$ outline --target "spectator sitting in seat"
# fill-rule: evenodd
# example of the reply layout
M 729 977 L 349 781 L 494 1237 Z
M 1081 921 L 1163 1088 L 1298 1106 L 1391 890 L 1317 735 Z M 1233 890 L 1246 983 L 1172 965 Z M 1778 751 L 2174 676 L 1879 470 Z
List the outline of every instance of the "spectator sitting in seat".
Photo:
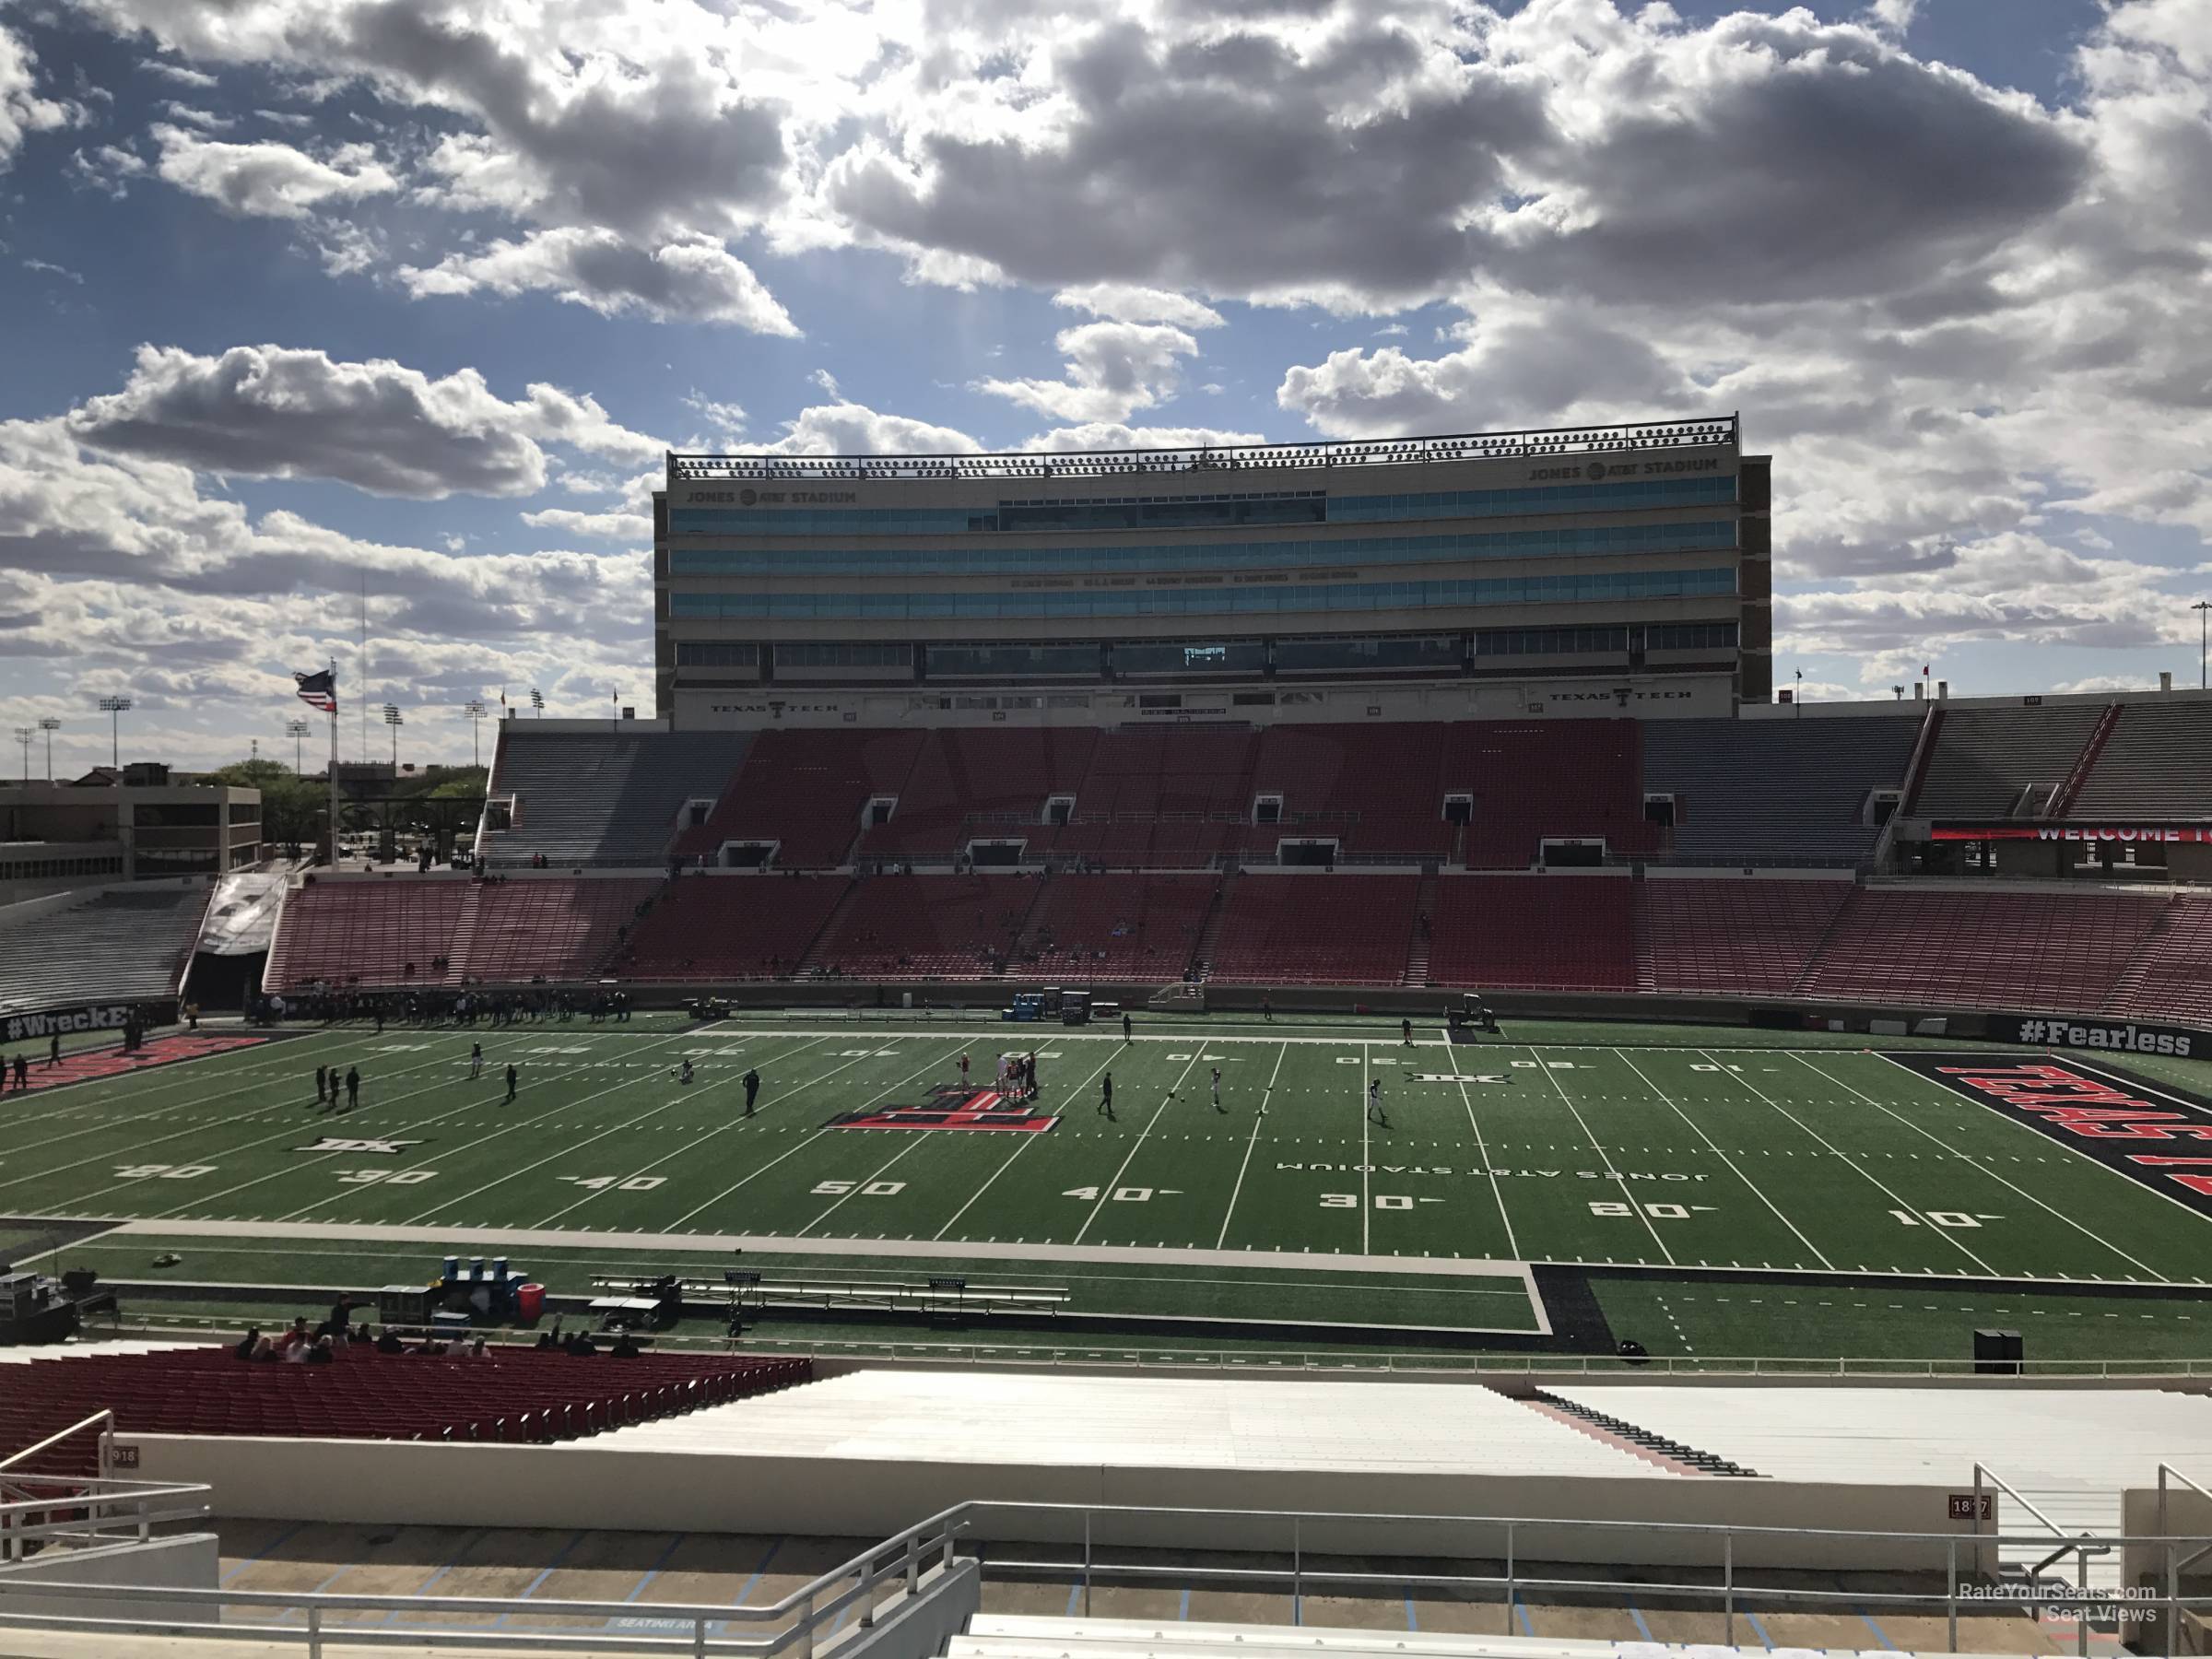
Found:
M 277 1362 L 279 1356 L 273 1342 L 265 1335 L 259 1340 L 249 1358 L 253 1362 Z
M 259 1327 L 250 1327 L 233 1349 L 234 1357 L 242 1359 L 249 1359 L 254 1357 L 255 1351 L 264 1339 Z
M 405 1341 L 388 1325 L 376 1340 L 376 1348 L 379 1353 L 390 1355 L 403 1354 L 406 1350 Z
M 302 1362 L 309 1364 L 329 1364 L 335 1360 L 335 1349 L 331 1337 L 326 1335 L 316 1338 L 302 1350 Z
M 623 1330 L 609 1355 L 614 1359 L 635 1359 L 642 1356 L 643 1350 L 631 1332 Z
M 365 1321 L 360 1324 L 350 1327 L 347 1334 L 347 1341 L 352 1345 L 366 1345 L 377 1340 L 372 1327 Z
M 276 1345 L 279 1354 L 288 1358 L 293 1356 L 293 1351 L 312 1340 L 306 1316 L 297 1316 L 291 1325 Z

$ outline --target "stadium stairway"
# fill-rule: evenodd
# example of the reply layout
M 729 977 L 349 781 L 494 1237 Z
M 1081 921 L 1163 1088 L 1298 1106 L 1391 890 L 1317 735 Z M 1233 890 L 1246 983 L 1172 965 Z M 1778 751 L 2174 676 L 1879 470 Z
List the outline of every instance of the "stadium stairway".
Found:
M 1538 1388 L 1529 1405 L 1597 1431 L 1602 1437 L 1637 1448 L 1681 1472 L 1733 1477 L 1757 1478 L 1758 1472 L 1714 1453 L 1705 1452 L 1645 1429 L 1640 1425 Z
M 1422 924 L 1425 918 L 1432 924 L 1438 890 L 1438 877 L 1431 871 L 1425 870 L 1416 901 L 1416 925 L 1407 948 L 1406 965 L 1399 982 L 1403 987 L 1426 988 L 1429 982 L 1430 928 Z

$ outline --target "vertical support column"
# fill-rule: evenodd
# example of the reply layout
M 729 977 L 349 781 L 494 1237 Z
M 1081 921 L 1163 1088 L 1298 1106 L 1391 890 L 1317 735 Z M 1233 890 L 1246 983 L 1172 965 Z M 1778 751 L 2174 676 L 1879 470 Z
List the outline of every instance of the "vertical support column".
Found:
M 1724 1645 L 1735 1646 L 1734 1622 L 1733 1532 L 1724 1534 Z
M 1504 1635 L 1513 1635 L 1513 1613 L 1517 1594 L 1515 1583 L 1515 1533 L 1513 1524 L 1509 1521 L 1506 1531 L 1506 1594 L 1504 1605 Z
M 1293 1627 L 1302 1626 L 1302 1564 L 1301 1523 L 1297 1517 L 1293 1517 Z
M 1958 1544 L 1955 1536 L 1948 1541 L 1947 1567 L 1947 1652 L 1958 1653 L 1958 1596 L 1959 1583 Z
M 1084 1514 L 1083 1576 L 1083 1610 L 1086 1619 L 1091 1616 L 1092 1560 L 1092 1515 L 1087 1509 Z

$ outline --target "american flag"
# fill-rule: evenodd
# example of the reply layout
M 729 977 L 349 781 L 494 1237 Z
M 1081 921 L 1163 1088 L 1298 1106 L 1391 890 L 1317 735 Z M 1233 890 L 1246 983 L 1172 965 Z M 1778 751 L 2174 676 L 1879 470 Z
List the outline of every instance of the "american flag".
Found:
M 337 707 L 335 688 L 335 670 L 326 669 L 308 674 L 295 673 L 299 697 L 303 701 L 323 712 L 335 713 Z

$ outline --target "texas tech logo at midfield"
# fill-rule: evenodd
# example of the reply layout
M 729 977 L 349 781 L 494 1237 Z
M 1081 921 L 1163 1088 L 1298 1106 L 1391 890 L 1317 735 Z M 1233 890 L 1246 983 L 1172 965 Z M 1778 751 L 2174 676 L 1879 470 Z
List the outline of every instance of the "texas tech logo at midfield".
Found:
M 873 1106 L 835 1117 L 825 1127 L 867 1129 L 1045 1131 L 1051 1128 L 1056 1118 L 993 1088 L 976 1088 L 947 1083 L 932 1088 L 924 1103 L 908 1105 Z

